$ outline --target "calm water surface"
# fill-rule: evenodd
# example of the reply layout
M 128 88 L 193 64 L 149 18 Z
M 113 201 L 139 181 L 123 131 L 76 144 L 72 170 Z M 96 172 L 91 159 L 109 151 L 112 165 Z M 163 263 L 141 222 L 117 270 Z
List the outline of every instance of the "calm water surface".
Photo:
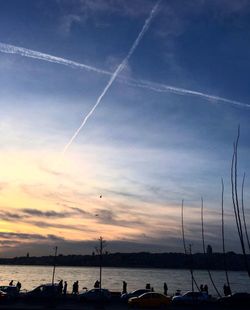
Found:
M 128 284 L 128 291 L 140 288 L 144 288 L 146 283 L 150 283 L 156 291 L 163 292 L 163 282 L 168 283 L 169 293 L 174 293 L 178 289 L 186 291 L 191 289 L 190 274 L 188 270 L 164 269 L 143 269 L 121 268 L 103 268 L 103 287 L 113 290 L 118 291 L 122 290 L 122 281 L 125 280 Z M 12 280 L 22 282 L 22 289 L 29 290 L 41 284 L 51 282 L 52 274 L 52 267 L 44 266 L 8 266 L 2 265 L 0 268 L 0 281 L 1 285 L 6 285 Z M 79 280 L 79 288 L 86 287 L 89 289 L 93 287 L 94 282 L 99 278 L 99 268 L 91 267 L 57 267 L 55 278 L 57 282 L 62 279 L 68 281 L 68 290 L 71 291 L 73 282 Z M 245 272 L 229 272 L 231 286 L 233 291 L 246 291 L 250 292 L 250 280 Z M 206 271 L 195 271 L 194 275 L 198 284 L 208 284 L 210 293 L 215 294 Z M 221 293 L 223 285 L 225 282 L 225 273 L 222 271 L 212 271 L 213 279 Z

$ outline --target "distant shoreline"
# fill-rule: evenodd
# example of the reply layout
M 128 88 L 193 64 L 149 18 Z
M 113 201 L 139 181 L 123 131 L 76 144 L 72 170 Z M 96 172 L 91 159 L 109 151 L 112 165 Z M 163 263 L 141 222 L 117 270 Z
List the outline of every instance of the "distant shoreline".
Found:
M 102 262 L 104 267 L 119 268 L 140 268 L 163 269 L 190 269 L 190 259 L 192 259 L 192 265 L 194 269 L 201 270 L 205 270 L 209 268 L 211 270 L 225 270 L 224 257 L 222 253 L 214 253 L 207 255 L 199 253 L 193 254 L 192 257 L 186 255 L 182 253 L 155 253 L 141 252 L 139 253 L 108 253 L 103 256 Z M 63 255 L 61 254 L 56 257 L 56 265 L 63 267 L 99 267 L 99 255 Z M 39 257 L 31 256 L 26 256 L 24 257 L 4 258 L 0 258 L 0 265 L 39 266 L 50 266 L 55 263 L 54 256 L 43 256 Z M 233 271 L 244 271 L 245 269 L 243 255 L 232 252 L 227 252 L 226 257 L 227 269 Z M 250 262 L 250 255 L 248 255 L 249 264 Z

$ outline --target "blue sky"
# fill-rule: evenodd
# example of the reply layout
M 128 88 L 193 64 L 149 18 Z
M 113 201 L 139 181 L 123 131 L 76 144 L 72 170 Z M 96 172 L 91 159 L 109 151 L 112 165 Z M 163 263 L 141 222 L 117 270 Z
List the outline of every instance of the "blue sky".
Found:
M 222 247 L 218 236 L 220 229 L 220 216 L 221 176 L 225 182 L 227 250 L 240 250 L 234 222 L 230 188 L 230 167 L 233 141 L 236 137 L 238 123 L 241 127 L 239 154 L 239 180 L 244 172 L 249 173 L 249 129 L 250 101 L 248 79 L 250 60 L 249 48 L 250 6 L 246 1 L 162 1 L 157 13 L 129 61 L 64 156 L 62 151 L 109 81 L 110 75 L 85 70 L 78 65 L 73 67 L 45 60 L 51 55 L 113 73 L 126 56 L 157 1 L 143 0 L 127 1 L 123 0 L 41 1 L 13 1 L 0 2 L 0 46 L 1 168 L 0 210 L 2 215 L 1 250 L 5 255 L 17 255 L 27 251 L 36 254 L 50 253 L 52 245 L 58 244 L 63 253 L 91 253 L 97 238 L 101 235 L 109 242 L 110 251 L 127 250 L 181 251 L 180 212 L 181 200 L 185 199 L 187 237 L 197 251 L 201 251 L 200 222 L 200 196 L 204 197 L 207 240 L 217 251 Z M 33 51 L 46 54 L 44 61 L 30 55 Z M 246 207 L 249 200 L 247 178 L 245 196 Z M 27 49 L 29 56 L 17 51 L 17 47 Z M 176 87 L 175 92 L 166 91 L 169 86 Z M 192 95 L 188 91 L 200 92 L 200 96 Z M 12 52 L 5 52 L 10 44 Z M 38 240 L 42 247 L 35 247 Z M 137 87 L 138 83 L 147 87 Z M 210 96 L 223 98 L 217 100 Z

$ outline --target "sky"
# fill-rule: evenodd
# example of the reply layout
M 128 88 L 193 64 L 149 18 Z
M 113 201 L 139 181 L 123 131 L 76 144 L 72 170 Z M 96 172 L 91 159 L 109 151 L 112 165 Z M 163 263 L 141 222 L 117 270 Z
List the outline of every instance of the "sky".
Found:
M 246 175 L 244 196 L 246 219 L 250 224 L 249 196 L 250 114 L 249 71 L 250 67 L 250 3 L 244 0 L 176 1 L 133 0 L 50 0 L 11 0 L 0 2 L 0 131 L 0 256 L 7 257 L 26 255 L 49 255 L 57 244 L 60 254 L 89 254 L 93 252 L 100 236 L 107 240 L 107 252 L 136 252 L 140 251 L 163 252 L 183 252 L 181 229 L 181 204 L 184 199 L 184 221 L 186 242 L 191 244 L 194 252 L 202 252 L 200 211 L 202 196 L 204 201 L 204 222 L 205 242 L 212 245 L 214 251 L 221 251 L 221 177 L 225 184 L 224 201 L 226 250 L 240 252 L 239 239 L 237 234 L 231 197 L 230 170 L 234 141 L 240 124 L 238 181 L 240 186 L 244 171 Z

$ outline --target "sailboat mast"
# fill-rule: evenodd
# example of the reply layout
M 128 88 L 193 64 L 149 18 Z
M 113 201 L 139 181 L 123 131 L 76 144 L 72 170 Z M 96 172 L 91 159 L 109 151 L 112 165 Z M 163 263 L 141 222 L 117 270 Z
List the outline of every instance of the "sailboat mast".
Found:
M 58 247 L 56 245 L 55 249 L 54 262 L 52 277 L 52 285 L 54 285 L 55 272 L 56 266 L 56 261 L 57 251 Z

